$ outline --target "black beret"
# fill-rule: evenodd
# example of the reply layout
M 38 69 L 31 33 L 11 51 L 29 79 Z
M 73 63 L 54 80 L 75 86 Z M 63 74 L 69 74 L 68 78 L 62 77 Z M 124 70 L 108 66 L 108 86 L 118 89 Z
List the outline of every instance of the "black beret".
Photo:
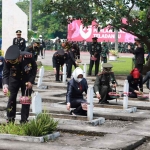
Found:
M 13 60 L 18 58 L 20 54 L 20 51 L 17 45 L 13 45 L 11 46 L 7 49 L 7 50 L 5 54 L 5 59 L 8 60 Z
M 63 49 L 59 49 L 58 51 L 57 49 L 58 54 L 60 55 L 64 55 L 64 50 Z
M 21 34 L 23 32 L 21 30 L 17 30 L 16 33 L 17 34 Z
M 91 38 L 94 40 L 95 40 L 99 39 L 96 37 Z

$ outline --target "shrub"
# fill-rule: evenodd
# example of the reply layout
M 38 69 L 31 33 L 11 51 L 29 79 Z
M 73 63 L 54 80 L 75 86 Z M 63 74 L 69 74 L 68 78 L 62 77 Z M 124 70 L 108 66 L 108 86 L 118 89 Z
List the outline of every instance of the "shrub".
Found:
M 118 51 L 116 50 L 109 50 L 109 54 L 111 54 L 113 56 L 118 56 Z
M 32 120 L 28 123 L 20 125 L 17 125 L 13 123 L 6 124 L 4 125 L 0 125 L 0 133 L 11 134 L 22 135 L 27 136 L 25 135 L 32 136 L 42 136 L 48 134 L 49 134 L 56 130 L 58 123 L 58 121 L 55 121 L 50 115 L 45 113 L 42 113 L 38 115 L 37 118 Z
M 58 123 L 58 121 L 56 121 L 50 116 L 49 115 L 49 114 L 44 113 L 40 113 L 37 117 L 37 118 L 30 121 L 29 123 L 25 124 L 24 129 L 26 135 L 31 136 L 40 136 L 44 135 L 49 134 L 56 130 Z

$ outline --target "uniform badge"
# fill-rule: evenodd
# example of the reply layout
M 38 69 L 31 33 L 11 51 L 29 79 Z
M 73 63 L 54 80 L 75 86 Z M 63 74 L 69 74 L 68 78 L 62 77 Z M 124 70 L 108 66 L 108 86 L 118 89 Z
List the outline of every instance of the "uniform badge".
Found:
M 32 68 L 31 62 L 30 64 L 27 64 L 24 68 L 25 72 L 27 72 L 31 70 Z

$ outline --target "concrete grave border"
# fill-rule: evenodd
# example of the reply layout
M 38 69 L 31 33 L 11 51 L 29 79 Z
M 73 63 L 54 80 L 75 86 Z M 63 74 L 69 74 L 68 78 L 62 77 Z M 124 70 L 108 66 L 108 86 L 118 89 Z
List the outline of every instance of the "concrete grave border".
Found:
M 48 140 L 53 140 L 60 136 L 60 132 L 53 132 L 55 133 L 45 135 L 43 136 L 38 137 L 30 136 L 24 136 L 9 134 L 0 134 L 0 140 L 13 140 L 17 141 L 30 142 L 42 143 Z

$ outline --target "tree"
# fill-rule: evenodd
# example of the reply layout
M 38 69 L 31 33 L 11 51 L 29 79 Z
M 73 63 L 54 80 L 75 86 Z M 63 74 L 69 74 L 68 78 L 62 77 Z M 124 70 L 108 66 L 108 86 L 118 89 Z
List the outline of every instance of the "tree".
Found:
M 67 29 L 66 26 L 61 24 L 60 20 L 55 17 L 55 14 L 52 13 L 52 14 L 43 13 L 41 10 L 41 6 L 39 4 L 40 0 L 31 0 L 33 1 L 32 8 L 32 30 L 37 32 L 38 36 L 40 34 L 44 35 L 44 38 L 50 38 L 50 34 L 53 34 L 59 31 L 62 32 L 66 32 Z M 27 0 L 23 0 L 22 2 L 18 2 L 17 4 L 29 17 L 29 1 Z
M 98 30 L 107 26 L 111 28 L 120 29 L 133 35 L 137 37 L 143 41 L 147 47 L 147 48 L 150 53 L 150 0 L 40 0 L 40 1 L 39 5 L 42 6 L 42 10 L 43 12 L 51 14 L 53 11 L 62 21 L 62 23 L 69 23 L 76 19 L 80 19 L 84 25 L 85 26 L 91 25 L 91 23 L 93 20 L 97 22 L 97 26 Z M 150 70 L 150 58 L 147 64 L 144 69 L 144 73 Z
M 64 23 L 69 23 L 73 21 L 75 19 L 81 19 L 83 24 L 86 26 L 90 25 L 93 20 L 95 20 L 96 21 L 98 25 L 98 29 L 103 28 L 109 25 L 111 27 L 122 30 L 136 36 L 142 40 L 146 45 L 147 46 L 149 51 L 150 51 L 150 40 L 149 42 L 150 34 L 150 0 L 84 0 L 86 1 L 80 0 L 41 0 L 39 4 L 42 5 L 42 11 L 46 13 L 50 13 L 55 12 L 61 19 L 63 24 Z M 139 13 L 135 13 L 135 8 L 137 8 Z M 125 22 L 122 21 L 123 18 L 126 18 L 127 21 Z M 67 22 L 66 20 L 67 17 Z

